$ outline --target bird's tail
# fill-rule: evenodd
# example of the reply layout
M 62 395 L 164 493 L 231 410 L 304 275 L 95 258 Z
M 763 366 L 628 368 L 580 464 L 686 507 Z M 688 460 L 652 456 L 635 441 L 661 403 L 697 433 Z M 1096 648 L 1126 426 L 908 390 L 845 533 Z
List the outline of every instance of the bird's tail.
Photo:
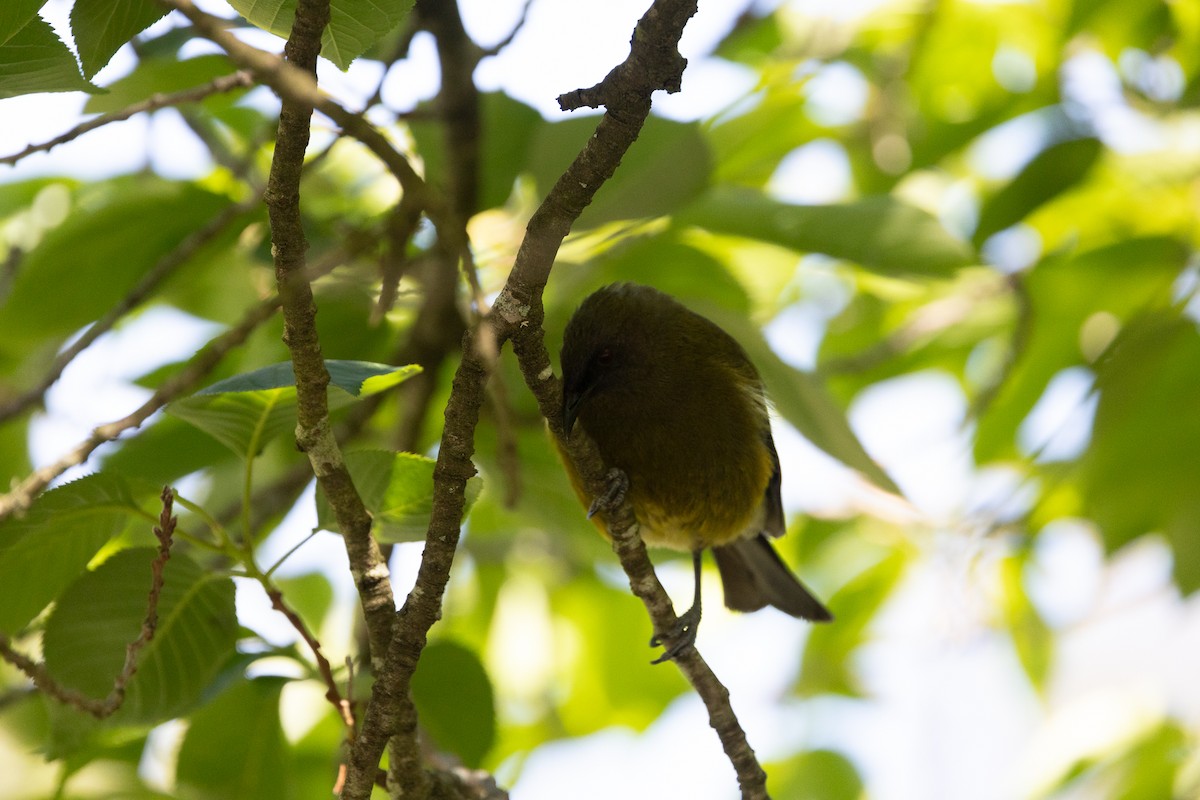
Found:
M 833 616 L 792 573 L 780 558 L 763 534 L 754 537 L 742 539 L 730 544 L 713 548 L 722 582 L 726 607 L 738 611 L 754 611 L 770 605 L 792 616 L 816 622 L 831 621 Z

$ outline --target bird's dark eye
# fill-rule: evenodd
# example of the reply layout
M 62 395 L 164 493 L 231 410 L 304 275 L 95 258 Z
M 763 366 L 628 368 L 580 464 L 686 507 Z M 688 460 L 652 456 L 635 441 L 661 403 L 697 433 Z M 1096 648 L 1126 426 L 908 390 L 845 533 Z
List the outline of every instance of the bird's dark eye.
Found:
M 613 356 L 612 350 L 609 348 L 604 348 L 597 355 L 596 359 L 598 364 L 605 365 L 611 363 Z

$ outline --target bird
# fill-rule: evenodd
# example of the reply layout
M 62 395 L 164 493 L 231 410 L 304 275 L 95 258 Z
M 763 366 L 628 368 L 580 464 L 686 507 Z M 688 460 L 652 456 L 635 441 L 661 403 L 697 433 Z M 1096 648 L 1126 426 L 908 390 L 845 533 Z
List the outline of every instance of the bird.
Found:
M 790 571 L 768 540 L 785 534 L 780 462 L 774 445 L 762 379 L 744 349 L 719 326 L 657 289 L 629 282 L 606 285 L 584 299 L 565 327 L 560 357 L 562 373 L 562 428 L 568 440 L 577 424 L 592 439 L 610 471 L 608 497 L 591 498 L 570 459 L 563 455 L 569 478 L 599 528 L 607 536 L 605 501 L 629 499 L 645 544 L 692 553 L 694 580 L 693 602 L 673 630 L 650 641 L 667 649 L 655 663 L 675 658 L 694 644 L 701 615 L 702 553 L 707 548 L 714 552 L 727 608 L 748 613 L 770 605 L 794 617 L 816 622 L 832 621 L 832 614 Z

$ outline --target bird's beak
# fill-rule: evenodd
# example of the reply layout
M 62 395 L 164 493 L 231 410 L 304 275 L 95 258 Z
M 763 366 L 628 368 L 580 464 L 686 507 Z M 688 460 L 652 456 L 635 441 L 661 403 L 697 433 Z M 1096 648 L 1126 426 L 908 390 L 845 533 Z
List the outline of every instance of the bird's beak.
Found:
M 564 438 L 569 441 L 571 432 L 576 420 L 580 403 L 582 398 L 580 394 L 572 392 L 564 395 L 562 423 L 563 427 Z

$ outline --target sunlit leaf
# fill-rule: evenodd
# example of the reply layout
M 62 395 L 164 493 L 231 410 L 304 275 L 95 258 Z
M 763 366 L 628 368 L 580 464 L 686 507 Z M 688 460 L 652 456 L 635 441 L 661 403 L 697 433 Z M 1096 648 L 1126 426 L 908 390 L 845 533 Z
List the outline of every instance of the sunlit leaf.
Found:
M 141 513 L 124 481 L 112 474 L 94 474 L 50 490 L 40 497 L 26 515 L 0 522 L 0 631 L 15 632 L 25 625 L 79 575 L 104 544 L 122 531 Z
M 165 720 L 193 706 L 226 659 L 232 655 L 237 630 L 232 579 L 199 565 L 184 553 L 173 553 L 165 568 L 155 636 L 140 653 L 137 671 L 129 684 L 124 703 L 111 720 L 116 723 L 147 723 Z M 60 597 L 46 625 L 43 644 L 47 669 L 58 681 L 99 700 L 107 696 L 124 663 L 126 646 L 136 639 L 147 610 L 147 597 L 151 584 L 151 564 L 157 552 L 149 547 L 120 551 L 91 572 L 85 573 Z
M 243 457 L 250 458 L 260 453 L 265 444 L 296 425 L 296 398 L 295 379 L 292 362 L 282 362 L 220 381 L 191 396 L 168 404 L 167 411 L 203 430 Z M 395 386 L 421 370 L 415 365 L 396 367 L 368 362 L 330 360 L 325 363 L 330 376 L 329 403 L 331 410 Z
M 905 274 L 944 275 L 975 260 L 970 246 L 950 234 L 937 219 L 919 209 L 888 196 L 878 196 L 840 205 L 792 205 L 780 202 L 756 190 L 722 187 L 710 191 L 677 217 L 677 222 L 701 227 L 713 231 L 763 240 L 804 252 L 822 253 L 890 273 Z
M 435 640 L 426 645 L 412 679 L 412 694 L 424 729 L 439 747 L 455 754 L 469 767 L 478 767 L 493 744 L 496 733 L 496 715 L 491 683 L 477 654 L 460 644 L 447 640 Z

